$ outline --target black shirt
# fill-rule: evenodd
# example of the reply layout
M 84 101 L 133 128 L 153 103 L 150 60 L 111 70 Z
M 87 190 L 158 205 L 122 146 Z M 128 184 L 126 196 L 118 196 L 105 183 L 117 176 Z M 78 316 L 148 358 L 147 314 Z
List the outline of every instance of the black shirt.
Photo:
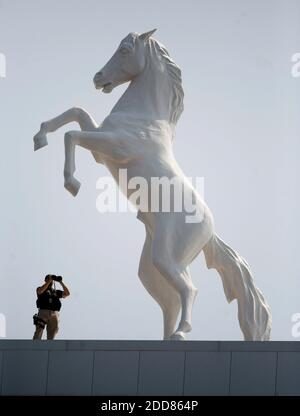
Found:
M 55 311 L 59 311 L 61 308 L 61 304 L 60 299 L 63 295 L 63 291 L 60 290 L 48 289 L 40 295 L 38 295 L 38 300 L 37 298 L 36 304 L 39 309 L 45 309 Z

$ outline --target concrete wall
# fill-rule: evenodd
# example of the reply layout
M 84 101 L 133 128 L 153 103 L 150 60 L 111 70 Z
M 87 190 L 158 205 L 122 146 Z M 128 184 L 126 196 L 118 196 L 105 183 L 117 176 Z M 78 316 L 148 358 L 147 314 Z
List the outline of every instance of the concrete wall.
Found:
M 300 342 L 235 342 L 189 341 L 182 342 L 166 341 L 44 341 L 0 340 L 0 370 L 1 378 L 0 395 L 218 395 L 300 395 Z

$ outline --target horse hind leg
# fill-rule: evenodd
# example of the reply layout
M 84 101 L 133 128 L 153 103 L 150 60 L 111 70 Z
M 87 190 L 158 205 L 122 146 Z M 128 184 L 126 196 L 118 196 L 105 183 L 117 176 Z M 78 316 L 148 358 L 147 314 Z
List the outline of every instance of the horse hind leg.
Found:
M 152 262 L 151 249 L 152 241 L 149 233 L 147 232 L 146 238 L 140 261 L 138 274 L 142 283 L 148 292 L 155 300 L 161 308 L 163 315 L 164 334 L 163 335 L 164 340 L 169 340 L 173 334 L 181 306 L 179 294 L 177 292 L 166 280 L 155 267 Z
M 190 332 L 192 329 L 192 311 L 193 307 L 198 291 L 198 289 L 193 285 L 190 274 L 187 268 L 181 272 L 177 264 L 169 264 L 161 263 L 161 260 L 155 260 L 156 266 L 169 284 L 177 291 L 180 297 L 181 305 L 181 317 L 180 321 L 176 330 L 172 335 L 172 339 L 180 339 L 184 337 L 184 334 Z
M 189 272 L 187 266 L 184 267 L 177 262 L 176 259 L 166 254 L 167 250 L 163 248 L 161 239 L 157 239 L 153 244 L 152 251 L 152 259 L 154 266 L 179 295 L 181 304 L 181 318 L 177 329 L 174 334 L 174 336 L 183 334 L 191 331 L 192 327 L 192 309 L 198 291 L 196 287 L 194 286 Z
M 48 144 L 47 137 L 47 133 L 55 131 L 66 124 L 73 122 L 78 122 L 80 126 L 81 130 L 87 131 L 91 131 L 96 130 L 98 126 L 94 119 L 84 110 L 77 107 L 75 107 L 68 110 L 56 117 L 50 120 L 46 121 L 42 123 L 39 131 L 34 137 L 34 151 L 38 150 L 44 147 Z

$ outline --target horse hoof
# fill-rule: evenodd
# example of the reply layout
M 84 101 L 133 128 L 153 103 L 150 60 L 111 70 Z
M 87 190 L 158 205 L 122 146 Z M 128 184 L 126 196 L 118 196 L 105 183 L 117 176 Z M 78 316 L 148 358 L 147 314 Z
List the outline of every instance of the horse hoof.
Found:
M 186 340 L 186 338 L 184 332 L 180 331 L 176 331 L 170 338 L 170 340 L 178 340 L 182 341 Z
M 75 197 L 77 194 L 80 188 L 81 184 L 76 178 L 73 178 L 66 181 L 65 181 L 64 185 L 67 190 Z
M 33 141 L 34 139 L 34 151 L 38 150 L 48 145 L 48 143 L 46 135 L 42 135 L 38 133 L 38 134 L 35 135 Z
M 178 330 L 175 332 L 191 332 L 192 328 L 191 324 L 188 321 L 184 320 L 180 322 L 178 326 Z

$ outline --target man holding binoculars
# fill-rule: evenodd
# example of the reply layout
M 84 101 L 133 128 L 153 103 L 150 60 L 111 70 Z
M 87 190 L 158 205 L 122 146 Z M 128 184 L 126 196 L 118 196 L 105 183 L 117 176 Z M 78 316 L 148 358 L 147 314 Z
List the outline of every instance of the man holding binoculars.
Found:
M 67 287 L 62 281 L 62 277 L 54 275 L 47 275 L 45 278 L 45 282 L 42 286 L 37 288 L 36 291 L 38 298 L 36 304 L 39 309 L 38 314 L 33 315 L 34 324 L 36 328 L 33 339 L 41 339 L 45 326 L 47 329 L 47 339 L 54 339 L 54 338 L 58 331 L 59 313 L 61 308 L 61 304 L 60 299 L 65 298 L 70 295 L 70 293 Z M 59 282 L 63 290 L 56 290 L 54 282 Z

